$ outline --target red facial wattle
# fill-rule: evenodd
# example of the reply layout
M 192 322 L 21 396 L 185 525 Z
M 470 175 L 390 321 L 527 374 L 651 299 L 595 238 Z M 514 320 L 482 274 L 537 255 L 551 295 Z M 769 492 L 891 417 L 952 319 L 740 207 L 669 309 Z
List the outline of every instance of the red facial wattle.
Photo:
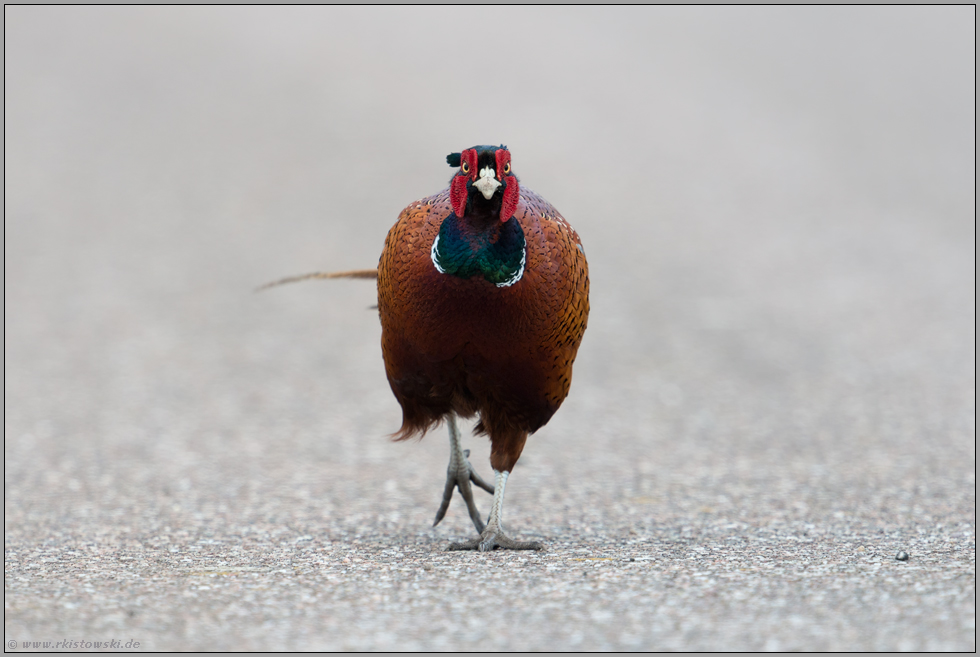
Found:
M 512 175 L 507 175 L 511 158 L 511 153 L 502 147 L 495 152 L 496 166 L 496 176 L 505 186 L 500 213 L 500 220 L 504 222 L 508 221 L 515 213 L 519 200 L 519 185 L 516 177 Z
M 467 190 L 466 186 L 468 181 L 468 177 L 464 175 L 458 175 L 453 178 L 450 189 L 450 199 L 453 211 L 457 217 L 463 217 L 467 201 Z
M 453 179 L 450 188 L 450 201 L 455 215 L 460 218 L 464 216 L 468 194 L 467 183 L 477 178 L 477 154 L 475 149 L 469 149 L 464 151 L 460 154 L 461 164 L 460 172 Z M 464 168 L 468 169 L 464 172 Z
M 505 171 L 511 159 L 511 155 L 509 151 L 503 148 L 501 148 L 495 151 L 496 172 L 498 180 L 502 180 L 506 174 Z
M 511 175 L 504 178 L 503 181 L 506 186 L 504 190 L 500 214 L 500 220 L 504 222 L 508 221 L 515 213 L 519 200 L 519 184 L 517 178 Z

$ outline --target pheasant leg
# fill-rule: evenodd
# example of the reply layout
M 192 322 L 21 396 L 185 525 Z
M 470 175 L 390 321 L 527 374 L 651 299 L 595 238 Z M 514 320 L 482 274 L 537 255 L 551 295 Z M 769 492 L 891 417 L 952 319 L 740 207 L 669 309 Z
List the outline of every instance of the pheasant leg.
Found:
M 502 524 L 504 491 L 509 472 L 495 471 L 495 480 L 493 504 L 487 526 L 482 529 L 480 537 L 473 540 L 461 543 L 453 543 L 447 548 L 449 551 L 474 550 L 485 552 L 498 548 L 520 550 L 539 550 L 543 549 L 542 543 L 517 541 L 511 539 L 504 534 Z
M 494 487 L 488 484 L 477 474 L 468 460 L 470 450 L 462 450 L 459 432 L 456 421 L 455 415 L 450 415 L 448 421 L 451 451 L 444 494 L 441 505 L 437 512 L 433 526 L 437 526 L 444 517 L 452 499 L 454 489 L 458 488 L 466 503 L 469 514 L 478 532 L 483 532 L 485 527 L 473 499 L 471 481 L 491 494 L 494 494 Z

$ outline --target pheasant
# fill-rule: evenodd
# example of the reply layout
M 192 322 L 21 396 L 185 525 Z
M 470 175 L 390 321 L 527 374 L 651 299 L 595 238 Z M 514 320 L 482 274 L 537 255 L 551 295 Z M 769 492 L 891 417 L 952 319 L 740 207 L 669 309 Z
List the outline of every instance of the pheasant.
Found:
M 589 283 L 587 262 L 579 236 L 555 208 L 539 196 L 521 185 L 512 171 L 510 150 L 503 146 L 477 146 L 447 156 L 448 165 L 458 168 L 446 190 L 408 205 L 388 233 L 378 269 L 289 277 L 262 287 L 311 278 L 377 278 L 383 356 L 388 382 L 403 411 L 403 422 L 394 440 L 420 437 L 443 420 L 449 425 L 450 457 L 443 497 L 433 526 L 444 518 L 456 489 L 460 491 L 479 536 L 471 541 L 450 544 L 449 550 L 542 549 L 541 543 L 511 540 L 503 531 L 504 488 L 529 436 L 548 422 L 569 393 L 573 364 L 587 324 Z M 480 417 L 474 433 L 489 435 L 494 484 L 489 486 L 474 470 L 462 445 L 456 417 Z M 484 524 L 473 499 L 471 482 L 494 495 L 488 522 Z
M 540 543 L 515 541 L 505 535 L 502 525 L 505 486 L 529 436 L 548 422 L 569 392 L 573 363 L 587 324 L 589 283 L 587 262 L 579 236 L 551 204 L 521 185 L 512 171 L 511 154 L 505 146 L 478 146 L 447 156 L 448 164 L 458 168 L 448 189 L 407 206 L 387 236 L 378 271 L 378 306 L 382 327 L 382 348 L 388 382 L 404 413 L 397 441 L 420 435 L 444 419 L 448 423 L 451 452 L 444 495 L 434 523 L 438 524 L 447 512 L 455 487 L 461 492 L 480 537 L 468 542 L 451 544 L 450 549 L 542 549 Z M 491 488 L 476 474 L 461 447 L 456 418 L 480 416 L 475 433 L 489 435 L 494 484 Z M 488 522 L 484 525 L 472 498 L 470 481 L 494 494 Z

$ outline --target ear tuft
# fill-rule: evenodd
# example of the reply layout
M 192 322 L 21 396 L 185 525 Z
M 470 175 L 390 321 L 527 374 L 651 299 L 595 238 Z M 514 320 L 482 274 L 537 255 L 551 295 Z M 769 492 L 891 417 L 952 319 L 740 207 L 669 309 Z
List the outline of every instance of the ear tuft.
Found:
M 455 168 L 461 166 L 461 153 L 458 152 L 447 155 L 446 160 L 449 165 L 450 166 Z

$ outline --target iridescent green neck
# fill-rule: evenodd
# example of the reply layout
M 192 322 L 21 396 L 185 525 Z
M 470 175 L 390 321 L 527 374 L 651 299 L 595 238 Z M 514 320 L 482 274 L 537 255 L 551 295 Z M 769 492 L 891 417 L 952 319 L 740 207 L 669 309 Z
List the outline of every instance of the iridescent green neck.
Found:
M 499 287 L 507 287 L 517 282 L 523 276 L 526 259 L 526 243 L 523 231 L 518 221 L 513 218 L 506 222 L 489 223 L 483 231 L 466 224 L 454 214 L 450 214 L 443 222 L 432 247 L 431 256 L 436 269 L 441 273 L 467 279 L 477 274 Z

